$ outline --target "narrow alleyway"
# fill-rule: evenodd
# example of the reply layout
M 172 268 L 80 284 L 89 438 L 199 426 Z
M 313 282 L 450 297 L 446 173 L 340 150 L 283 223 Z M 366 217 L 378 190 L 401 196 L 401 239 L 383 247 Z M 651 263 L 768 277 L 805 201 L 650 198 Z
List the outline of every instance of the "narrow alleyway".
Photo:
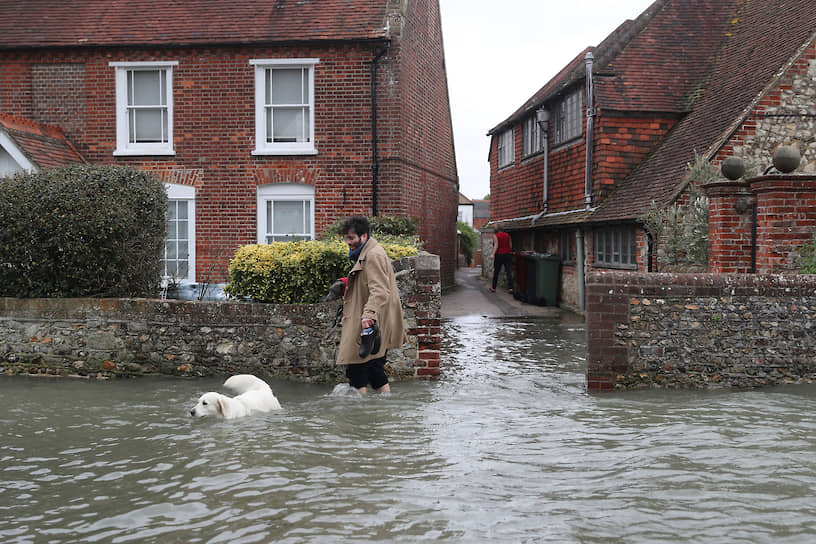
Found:
M 463 267 L 456 271 L 456 286 L 443 293 L 442 302 L 442 317 L 446 319 L 474 315 L 490 317 L 559 316 L 562 310 L 557 307 L 526 304 L 516 299 L 505 289 L 500 288 L 494 293 L 489 292 L 490 279 L 481 277 L 479 267 L 467 268 Z

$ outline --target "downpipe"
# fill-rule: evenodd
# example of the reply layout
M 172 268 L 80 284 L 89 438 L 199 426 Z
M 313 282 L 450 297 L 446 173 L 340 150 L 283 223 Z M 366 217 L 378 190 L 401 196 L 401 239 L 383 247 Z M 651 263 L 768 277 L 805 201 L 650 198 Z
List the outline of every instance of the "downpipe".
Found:
M 594 58 L 591 52 L 588 52 L 585 57 L 586 71 L 586 93 L 587 97 L 586 112 L 586 153 L 585 176 L 585 210 L 591 209 L 592 203 L 592 173 L 593 147 L 593 127 L 594 117 L 596 113 L 594 106 L 594 86 L 592 77 L 592 73 Z
M 585 309 L 585 273 L 584 268 L 585 264 L 584 243 L 584 234 L 580 227 L 576 231 L 576 261 L 578 292 L 578 304 L 579 310 L 583 312 Z
M 377 141 L 377 64 L 379 60 L 387 51 L 389 47 L 385 46 L 376 53 L 371 63 L 371 129 L 372 151 L 372 217 L 378 216 L 378 205 L 377 196 L 379 164 Z

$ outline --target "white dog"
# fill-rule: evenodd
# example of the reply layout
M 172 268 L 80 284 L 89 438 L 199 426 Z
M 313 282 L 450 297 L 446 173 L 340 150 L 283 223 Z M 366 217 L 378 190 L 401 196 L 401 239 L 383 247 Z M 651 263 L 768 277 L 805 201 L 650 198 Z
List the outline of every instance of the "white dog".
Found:
M 228 378 L 223 385 L 227 388 L 239 394 L 235 397 L 230 397 L 214 392 L 208 392 L 202 395 L 195 407 L 190 410 L 191 417 L 202 417 L 210 415 L 219 415 L 226 419 L 242 417 L 255 412 L 265 412 L 282 409 L 279 402 L 266 382 L 252 375 L 240 374 Z

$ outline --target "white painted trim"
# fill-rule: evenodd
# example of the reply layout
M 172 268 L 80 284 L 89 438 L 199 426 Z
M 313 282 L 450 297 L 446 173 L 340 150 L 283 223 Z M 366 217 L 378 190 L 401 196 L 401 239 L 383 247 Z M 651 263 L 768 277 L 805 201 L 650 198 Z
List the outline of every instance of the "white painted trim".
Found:
M 278 200 L 309 200 L 311 213 L 310 222 L 310 226 L 312 239 L 315 239 L 315 190 L 314 186 L 306 184 L 288 183 L 281 183 L 277 184 L 269 184 L 258 186 L 257 193 L 257 209 L 256 213 L 257 221 L 257 244 L 266 244 L 266 202 Z
M 314 65 L 320 62 L 320 58 L 279 58 L 277 59 L 251 59 L 249 62 L 250 65 L 258 66 L 285 65 L 303 66 L 308 65 Z
M 175 155 L 174 144 L 173 67 L 178 65 L 178 61 L 159 61 L 157 62 L 110 62 L 109 65 L 115 68 L 115 83 L 116 105 L 115 115 L 116 123 L 116 148 L 113 153 L 114 156 L 170 156 Z M 127 71 L 132 70 L 153 70 L 156 69 L 164 69 L 166 73 L 167 108 L 168 122 L 167 136 L 168 144 L 130 144 L 129 139 L 129 125 L 127 105 Z
M 195 188 L 190 186 L 170 183 L 163 183 L 169 200 L 183 200 L 188 202 L 188 277 L 182 281 L 196 283 L 196 238 L 195 219 L 196 215 L 195 206 Z
M 39 170 L 36 166 L 28 160 L 20 149 L 8 135 L 4 130 L 0 129 L 0 145 L 22 169 L 29 172 L 33 172 Z
M 315 65 L 319 62 L 320 58 L 304 58 L 296 59 L 285 58 L 281 59 L 250 59 L 249 64 L 255 67 L 255 148 L 251 154 L 255 156 L 270 155 L 314 155 L 318 153 L 315 142 L 315 94 L 314 83 Z M 265 69 L 283 66 L 293 68 L 308 68 L 309 94 L 309 142 L 301 143 L 267 143 L 265 109 Z

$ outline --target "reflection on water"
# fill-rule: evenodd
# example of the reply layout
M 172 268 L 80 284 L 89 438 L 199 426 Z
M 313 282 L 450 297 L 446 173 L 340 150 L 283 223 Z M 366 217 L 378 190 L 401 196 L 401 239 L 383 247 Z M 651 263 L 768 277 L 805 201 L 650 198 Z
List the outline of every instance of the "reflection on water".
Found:
M 469 318 L 446 322 L 445 378 L 438 382 L 397 383 L 391 396 L 331 396 L 333 387 L 272 382 L 284 411 L 237 420 L 193 419 L 187 413 L 203 390 L 220 390 L 220 380 L 149 379 L 97 382 L 2 377 L 0 388 L 0 542 L 46 542 L 420 542 L 436 540 L 447 542 L 808 542 L 816 538 L 816 387 L 796 386 L 759 391 L 709 392 L 647 391 L 598 396 L 585 393 L 583 322 L 558 320 L 512 321 Z

